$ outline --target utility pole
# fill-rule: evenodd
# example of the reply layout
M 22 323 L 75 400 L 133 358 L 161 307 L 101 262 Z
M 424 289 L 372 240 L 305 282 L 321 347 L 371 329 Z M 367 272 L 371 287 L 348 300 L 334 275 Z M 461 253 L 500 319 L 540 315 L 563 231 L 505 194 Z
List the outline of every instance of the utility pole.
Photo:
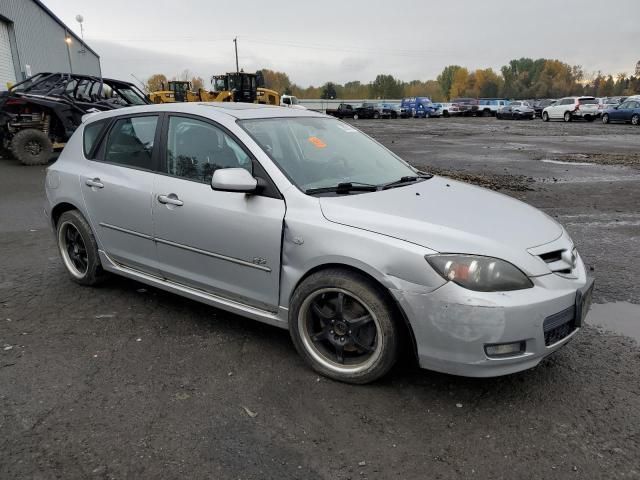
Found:
M 235 37 L 233 41 L 235 46 L 236 67 L 236 69 L 237 73 L 239 73 L 239 67 L 238 56 L 237 41 L 237 37 Z

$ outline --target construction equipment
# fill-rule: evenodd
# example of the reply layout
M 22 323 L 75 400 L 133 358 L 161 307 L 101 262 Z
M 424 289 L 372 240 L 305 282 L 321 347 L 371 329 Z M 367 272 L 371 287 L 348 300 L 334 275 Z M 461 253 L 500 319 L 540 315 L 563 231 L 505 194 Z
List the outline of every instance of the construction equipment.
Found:
M 211 76 L 212 91 L 208 91 L 200 87 L 197 92 L 193 92 L 191 83 L 187 81 L 167 81 L 167 88 L 163 83 L 163 90 L 149 93 L 149 98 L 152 103 L 193 102 L 230 102 L 253 103 L 276 105 L 280 105 L 280 95 L 275 91 L 264 87 L 264 80 L 261 72 L 251 73 L 241 71 Z
M 162 85 L 162 90 L 158 91 L 150 92 L 148 96 L 150 101 L 153 103 L 165 103 L 203 101 L 202 99 L 198 98 L 198 95 L 191 90 L 191 82 L 187 81 L 177 81 L 173 80 L 167 82 L 166 89 L 164 82 Z

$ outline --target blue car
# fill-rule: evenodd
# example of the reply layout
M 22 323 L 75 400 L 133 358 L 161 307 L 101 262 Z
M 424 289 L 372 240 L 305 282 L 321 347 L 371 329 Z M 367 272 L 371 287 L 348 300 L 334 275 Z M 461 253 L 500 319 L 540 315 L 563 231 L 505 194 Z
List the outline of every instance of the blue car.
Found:
M 409 116 L 416 118 L 428 118 L 432 116 L 437 116 L 436 112 L 438 110 L 432 102 L 430 98 L 426 97 L 409 97 L 402 99 L 401 107 L 405 109 Z
M 605 110 L 602 115 L 602 122 L 606 124 L 612 122 L 624 122 L 622 123 L 630 122 L 634 125 L 640 125 L 640 99 L 628 99 L 617 106 Z

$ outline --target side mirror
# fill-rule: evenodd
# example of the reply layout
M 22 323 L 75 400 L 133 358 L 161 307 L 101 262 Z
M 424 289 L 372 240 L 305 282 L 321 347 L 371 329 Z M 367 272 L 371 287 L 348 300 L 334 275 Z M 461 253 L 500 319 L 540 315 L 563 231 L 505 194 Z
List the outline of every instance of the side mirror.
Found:
M 217 169 L 214 173 L 211 182 L 211 186 L 215 191 L 238 192 L 249 193 L 253 192 L 257 189 L 258 183 L 257 179 L 252 176 L 253 175 L 243 168 L 226 168 L 224 169 Z

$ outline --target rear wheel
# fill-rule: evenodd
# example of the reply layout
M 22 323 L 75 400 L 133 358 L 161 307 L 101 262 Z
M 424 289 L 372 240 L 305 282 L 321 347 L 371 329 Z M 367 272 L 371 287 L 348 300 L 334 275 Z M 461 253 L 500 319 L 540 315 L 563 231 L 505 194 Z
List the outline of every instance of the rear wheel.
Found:
M 604 124 L 608 124 L 610 123 L 610 119 L 608 114 L 604 113 L 602 117 L 602 123 Z
M 572 120 L 572 116 L 571 112 L 565 112 L 564 117 L 563 117 L 565 122 L 571 122 Z
M 448 111 L 446 110 L 443 111 L 443 116 L 445 117 L 449 117 L 450 115 Z
M 634 114 L 631 119 L 632 126 L 633 125 L 640 125 L 640 115 L 636 114 Z
M 394 320 L 394 311 L 386 297 L 386 293 L 362 275 L 347 270 L 331 269 L 312 274 L 297 288 L 292 298 L 289 319 L 290 334 L 298 352 L 312 368 L 321 374 L 336 380 L 359 384 L 372 382 L 387 373 L 396 361 L 400 334 Z
M 588 122 L 593 122 L 595 119 L 595 117 L 588 115 L 590 116 L 585 116 L 585 120 Z
M 57 243 L 64 265 L 72 280 L 82 285 L 94 285 L 100 282 L 104 275 L 99 256 L 97 243 L 89 225 L 82 215 L 76 210 L 71 210 L 62 214 L 57 224 Z
M 374 112 L 373 117 L 375 119 L 379 119 L 380 117 L 380 113 L 378 112 Z
M 543 112 L 542 114 L 542 118 L 544 122 L 548 122 L 549 120 L 549 116 L 547 112 Z
M 359 119 L 359 115 L 358 114 L 354 114 L 353 118 L 354 120 L 358 120 Z
M 11 149 L 15 158 L 25 165 L 46 165 L 51 157 L 53 152 L 53 147 L 51 142 L 46 133 L 39 130 L 33 129 L 27 129 L 19 131 L 15 134 L 11 142 Z

